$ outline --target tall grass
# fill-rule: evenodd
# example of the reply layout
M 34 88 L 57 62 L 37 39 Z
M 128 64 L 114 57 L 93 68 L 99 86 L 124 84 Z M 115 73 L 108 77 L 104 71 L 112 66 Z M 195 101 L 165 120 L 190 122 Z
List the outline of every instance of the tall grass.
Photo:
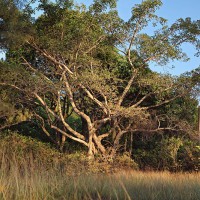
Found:
M 0 172 L 0 199 L 10 200 L 15 199 L 24 200 L 49 199 L 65 199 L 70 200 L 77 199 L 84 200 L 92 199 L 107 200 L 111 199 L 128 200 L 132 199 L 139 200 L 200 200 L 200 173 L 190 174 L 171 174 L 167 172 L 150 172 L 126 171 L 113 174 L 87 174 L 70 176 L 63 171 L 61 173 L 58 169 L 54 168 L 46 170 L 42 169 L 42 165 L 37 168 L 30 167 L 30 162 L 28 163 L 24 160 L 23 166 L 19 166 L 13 157 L 12 166 L 8 166 L 5 162 L 4 157 L 1 163 Z
M 89 163 L 80 156 L 69 155 L 61 157 L 62 155 L 43 145 L 32 140 L 26 139 L 15 135 L 11 137 L 6 137 L 0 141 L 0 199 L 7 200 L 65 200 L 107 200 L 111 199 L 128 200 L 132 199 L 135 200 L 200 200 L 200 173 L 182 173 L 172 174 L 168 172 L 146 172 L 122 170 L 112 171 L 116 173 L 99 173 L 107 171 L 104 169 L 108 168 L 108 172 L 112 166 L 104 166 L 100 163 Z

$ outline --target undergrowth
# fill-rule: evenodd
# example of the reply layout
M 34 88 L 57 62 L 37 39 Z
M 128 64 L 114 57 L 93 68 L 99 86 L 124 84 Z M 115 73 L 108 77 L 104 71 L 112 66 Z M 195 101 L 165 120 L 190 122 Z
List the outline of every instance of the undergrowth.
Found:
M 120 156 L 114 161 L 109 163 L 102 160 L 102 158 L 98 158 L 94 161 L 88 161 L 86 155 L 79 152 L 72 154 L 62 154 L 48 145 L 27 137 L 21 136 L 16 133 L 6 135 L 1 135 L 0 144 L 0 199 L 8 200 L 12 199 L 21 200 L 35 200 L 39 199 L 54 200 L 80 200 L 107 200 L 111 199 L 128 200 L 132 199 L 143 200 L 170 200 L 174 199 L 187 200 L 196 200 L 200 199 L 200 173 L 195 173 L 191 174 L 187 173 L 182 173 L 172 174 L 168 172 L 143 172 L 132 170 L 136 165 L 128 159 L 127 155 Z

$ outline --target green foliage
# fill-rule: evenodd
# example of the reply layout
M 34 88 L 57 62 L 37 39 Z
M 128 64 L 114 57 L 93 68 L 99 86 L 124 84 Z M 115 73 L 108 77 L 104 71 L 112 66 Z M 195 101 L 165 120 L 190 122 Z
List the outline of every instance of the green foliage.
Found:
M 137 142 L 136 146 L 133 151 L 133 157 L 138 164 L 140 168 L 148 170 L 160 170 L 181 171 L 198 171 L 200 166 L 199 165 L 199 154 L 200 152 L 198 147 L 198 143 L 189 139 L 178 138 L 172 137 L 162 137 L 160 138 L 155 136 L 146 141 L 140 142 L 142 143 Z M 140 144 L 140 146 L 137 145 Z
M 116 0 L 94 0 L 94 2 L 90 8 L 91 11 L 98 13 L 100 13 L 104 11 L 109 7 L 112 8 L 116 8 Z
M 200 156 L 199 158 L 200 152 L 200 148 L 198 142 L 193 142 L 189 140 L 185 140 L 184 139 L 183 144 L 179 150 L 177 157 L 180 167 L 181 170 L 193 171 L 199 171 L 200 169 Z
M 30 162 L 30 165 L 34 163 L 36 164 L 36 166 L 41 163 L 45 168 L 49 168 L 56 164 L 56 160 L 58 162 L 59 157 L 61 157 L 59 152 L 58 152 L 54 149 L 51 148 L 49 144 L 40 142 L 36 139 L 33 139 L 29 137 L 20 135 L 18 133 L 14 132 L 6 132 L 2 133 L 1 131 L 0 145 L 1 157 L 5 156 L 7 160 L 7 161 L 12 163 L 14 158 L 15 158 L 18 163 L 18 164 L 23 166 L 23 164 L 26 160 Z
M 16 132 L 6 131 L 0 133 L 0 156 L 5 159 L 1 161 L 8 166 L 13 165 L 13 162 L 22 168 L 29 166 L 35 169 L 55 170 L 60 170 L 70 175 L 76 175 L 86 173 L 107 173 L 114 172 L 120 169 L 138 169 L 137 165 L 129 156 L 125 154 L 121 156 L 119 155 L 113 162 L 109 162 L 102 157 L 98 157 L 92 162 L 88 161 L 86 154 L 82 150 L 78 150 L 77 146 L 70 146 L 70 151 L 73 153 L 61 153 L 53 147 L 48 142 L 42 142 L 35 138 L 24 136 Z
M 177 20 L 177 22 L 172 25 L 171 29 L 174 33 L 173 38 L 174 36 L 174 41 L 178 39 L 185 40 L 188 42 L 193 43 L 197 50 L 196 56 L 197 55 L 198 57 L 199 53 L 199 38 L 195 38 L 197 37 L 195 36 L 200 34 L 200 21 L 191 21 L 193 20 L 189 17 L 185 19 L 183 19 L 181 18 Z
M 173 137 L 169 138 L 168 138 L 161 141 L 160 147 L 159 156 L 161 160 L 161 162 L 165 170 L 165 167 L 170 167 L 171 169 L 176 168 L 178 164 L 177 161 L 177 157 L 178 151 L 183 144 L 182 140 L 180 138 L 176 138 Z
M 29 14 L 26 9 L 24 10 L 19 10 L 20 5 L 20 1 L 22 4 L 22 1 L 5 0 L 1 0 L 0 3 L 0 17 L 1 21 L 0 26 L 1 31 L 0 32 L 0 48 L 2 49 L 15 48 L 19 46 L 25 42 L 25 40 L 30 39 L 31 35 L 33 34 L 32 23 L 31 15 L 32 11 L 30 10 Z
M 170 116 L 175 116 L 177 119 L 182 120 L 188 123 L 194 128 L 196 127 L 197 123 L 198 112 L 197 111 L 198 105 L 198 101 L 195 99 L 188 96 L 184 96 L 186 97 L 180 98 L 178 99 L 165 106 L 165 112 Z
M 131 168 L 133 170 L 138 170 L 139 168 L 138 164 L 133 160 L 128 152 L 126 152 L 121 155 L 117 156 L 115 160 L 114 161 L 114 165 L 119 166 L 119 168 L 123 168 L 122 169 L 127 167 L 129 169 Z

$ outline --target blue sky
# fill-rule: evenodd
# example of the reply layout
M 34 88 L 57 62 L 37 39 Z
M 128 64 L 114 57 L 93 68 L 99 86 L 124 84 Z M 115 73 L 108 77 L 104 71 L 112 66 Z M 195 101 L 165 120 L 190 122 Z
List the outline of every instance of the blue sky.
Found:
M 171 24 L 177 20 L 175 19 L 182 18 L 190 17 L 194 20 L 200 19 L 200 0 L 163 0 L 163 5 L 157 12 L 158 15 L 167 19 L 168 19 L 169 24 Z M 187 62 L 178 62 L 180 61 L 170 63 L 166 66 L 156 66 L 153 64 L 151 64 L 151 68 L 156 71 L 161 72 L 169 73 L 174 75 L 178 75 L 187 71 L 189 71 L 196 68 L 200 65 L 200 58 L 196 57 L 194 57 L 195 51 L 195 49 L 190 45 L 184 45 L 183 49 L 191 59 Z M 142 2 L 142 0 L 118 0 L 118 10 L 120 17 L 124 19 L 124 20 L 128 20 L 131 15 L 131 9 L 134 5 Z M 79 3 L 83 3 L 88 6 L 94 1 L 92 0 L 75 0 L 75 2 Z M 1 55 L 0 53 L 0 58 L 3 57 L 2 53 Z M 148 30 L 146 31 L 150 31 L 152 30 Z

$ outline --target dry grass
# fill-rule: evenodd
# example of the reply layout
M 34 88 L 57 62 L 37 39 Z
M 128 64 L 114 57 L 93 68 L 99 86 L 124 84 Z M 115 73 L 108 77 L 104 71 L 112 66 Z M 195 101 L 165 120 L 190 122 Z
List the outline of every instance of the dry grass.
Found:
M 128 200 L 132 199 L 135 200 L 200 200 L 200 173 L 182 173 L 172 174 L 168 172 L 147 172 L 119 170 L 119 173 L 98 173 L 102 170 L 96 168 L 100 168 L 101 166 L 94 163 L 87 163 L 84 159 L 80 161 L 81 157 L 70 158 L 70 156 L 62 158 L 61 161 L 66 162 L 61 165 L 55 163 L 56 159 L 60 155 L 47 148 L 42 145 L 36 145 L 34 141 L 28 141 L 20 138 L 18 145 L 16 136 L 13 140 L 9 136 L 8 138 L 0 141 L 0 200 L 57 200 L 111 200 L 109 199 Z M 94 174 L 90 173 L 92 167 Z
M 167 172 L 158 173 L 153 172 L 126 171 L 113 174 L 101 174 L 70 176 L 65 173 L 61 173 L 56 169 L 42 170 L 42 167 L 33 170 L 24 163 L 23 172 L 13 161 L 13 165 L 8 169 L 6 165 L 2 163 L 0 170 L 0 199 L 10 200 L 11 199 L 27 200 L 46 199 L 65 199 L 70 200 L 81 199 L 79 200 L 98 199 L 107 200 L 111 199 L 128 200 L 132 199 L 139 200 L 196 200 L 200 199 L 200 173 L 192 174 L 171 174 Z

